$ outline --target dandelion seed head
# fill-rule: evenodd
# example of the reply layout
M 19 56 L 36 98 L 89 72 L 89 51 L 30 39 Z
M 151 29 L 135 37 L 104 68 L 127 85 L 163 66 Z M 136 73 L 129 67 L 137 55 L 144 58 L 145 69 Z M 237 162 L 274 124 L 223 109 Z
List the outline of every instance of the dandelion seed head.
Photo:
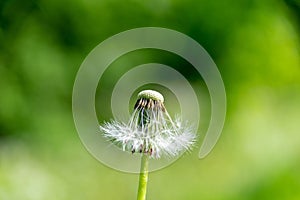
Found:
M 174 157 L 187 150 L 191 150 L 193 145 L 196 140 L 196 136 L 193 132 L 191 127 L 184 123 L 178 117 L 173 121 L 169 115 L 163 103 L 164 99 L 160 93 L 152 90 L 144 90 L 138 94 L 137 102 L 134 107 L 134 110 L 130 118 L 128 123 L 120 122 L 113 120 L 114 121 L 104 123 L 100 128 L 104 134 L 105 137 L 114 144 L 120 147 L 123 151 L 127 151 L 133 153 L 144 153 L 148 154 L 153 158 L 159 158 L 163 156 Z

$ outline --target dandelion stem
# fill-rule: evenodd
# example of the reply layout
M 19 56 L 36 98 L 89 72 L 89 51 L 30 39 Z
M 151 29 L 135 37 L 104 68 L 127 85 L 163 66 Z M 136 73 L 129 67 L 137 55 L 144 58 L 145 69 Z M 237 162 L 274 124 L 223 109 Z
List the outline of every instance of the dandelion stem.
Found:
M 141 166 L 139 178 L 139 182 L 138 193 L 137 200 L 145 200 L 146 198 L 147 187 L 148 177 L 148 167 L 149 155 L 144 153 L 143 152 L 141 162 Z

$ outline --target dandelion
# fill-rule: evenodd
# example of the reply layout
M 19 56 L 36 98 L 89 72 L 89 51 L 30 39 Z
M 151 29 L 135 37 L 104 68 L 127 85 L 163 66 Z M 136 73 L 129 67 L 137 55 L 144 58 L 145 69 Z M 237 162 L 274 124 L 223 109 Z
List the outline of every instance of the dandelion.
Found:
M 190 150 L 196 139 L 196 135 L 192 133 L 192 129 L 184 123 L 177 117 L 173 122 L 164 105 L 164 98 L 160 93 L 152 90 L 144 90 L 139 93 L 137 99 L 132 115 L 128 123 L 114 121 L 105 123 L 105 124 L 99 128 L 103 131 L 105 137 L 114 144 L 120 147 L 123 151 L 127 151 L 133 153 L 141 153 L 142 155 L 138 200 L 142 199 L 144 200 L 146 195 L 146 188 L 148 176 L 148 162 L 149 158 L 157 159 L 163 156 L 168 157 L 174 157 L 187 150 Z
M 149 154 L 150 157 L 155 158 L 160 158 L 161 156 L 174 157 L 186 150 L 190 150 L 191 147 L 195 140 L 195 136 L 192 132 L 191 128 L 185 123 L 181 122 L 180 118 L 177 118 L 173 121 L 169 115 L 163 103 L 165 98 L 159 93 L 152 90 L 144 90 L 138 94 L 138 99 L 134 107 L 134 110 L 128 123 L 126 123 L 115 121 L 109 122 L 100 127 L 103 132 L 105 137 L 110 141 L 123 149 L 123 151 L 129 151 L 133 153 L 144 153 Z

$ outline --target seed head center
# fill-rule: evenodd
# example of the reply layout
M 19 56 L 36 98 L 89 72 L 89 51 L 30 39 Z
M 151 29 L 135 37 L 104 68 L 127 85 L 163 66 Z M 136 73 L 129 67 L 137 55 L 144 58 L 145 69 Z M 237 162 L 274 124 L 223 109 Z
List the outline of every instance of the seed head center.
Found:
M 150 99 L 161 102 L 162 103 L 164 102 L 164 98 L 163 95 L 156 91 L 152 90 L 144 90 L 138 93 L 138 99 Z

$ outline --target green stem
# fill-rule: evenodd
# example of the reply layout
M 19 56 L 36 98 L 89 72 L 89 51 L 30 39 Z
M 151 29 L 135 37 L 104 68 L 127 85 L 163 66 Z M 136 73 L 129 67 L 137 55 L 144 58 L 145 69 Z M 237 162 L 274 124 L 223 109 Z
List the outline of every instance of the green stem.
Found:
M 139 182 L 138 193 L 137 200 L 146 200 L 147 185 L 148 179 L 148 164 L 149 158 L 148 154 L 143 153 L 141 161 L 141 167 L 140 171 Z

